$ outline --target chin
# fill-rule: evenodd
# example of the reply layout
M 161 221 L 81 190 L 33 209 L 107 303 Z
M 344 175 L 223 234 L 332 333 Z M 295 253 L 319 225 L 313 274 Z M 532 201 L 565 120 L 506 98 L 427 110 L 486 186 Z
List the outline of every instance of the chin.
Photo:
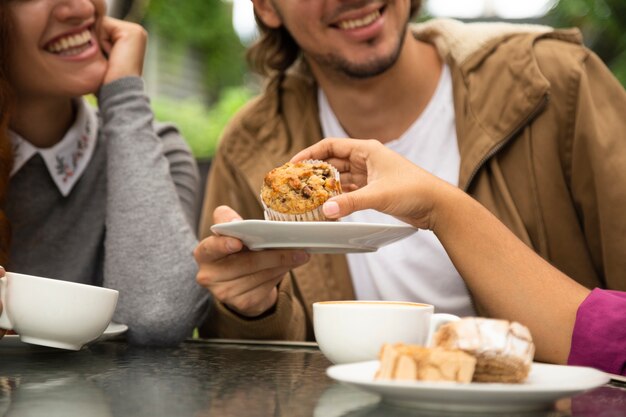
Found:
M 83 72 L 80 73 L 78 78 L 74 79 L 75 83 L 75 88 L 72 88 L 76 96 L 80 96 L 95 93 L 101 88 L 104 78 L 106 71 L 106 66 L 101 69 L 93 68 L 89 71 Z

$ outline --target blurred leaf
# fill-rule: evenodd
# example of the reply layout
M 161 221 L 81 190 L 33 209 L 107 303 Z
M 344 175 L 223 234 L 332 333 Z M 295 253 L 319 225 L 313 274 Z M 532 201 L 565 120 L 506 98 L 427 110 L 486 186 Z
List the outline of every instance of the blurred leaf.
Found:
M 237 110 L 251 98 L 253 93 L 244 87 L 224 89 L 218 101 L 211 108 L 198 100 L 189 100 L 181 101 L 160 97 L 152 100 L 152 106 L 157 120 L 173 122 L 180 130 L 185 139 L 189 144 L 196 159 L 209 159 L 213 157 L 220 137 L 225 126 Z
M 160 35 L 175 43 L 193 48 L 201 54 L 205 60 L 205 81 L 207 89 L 216 97 L 222 88 L 241 85 L 246 72 L 245 55 L 245 48 L 240 41 L 232 26 L 232 5 L 220 0 L 151 0 L 147 9 L 145 20 L 149 27 Z

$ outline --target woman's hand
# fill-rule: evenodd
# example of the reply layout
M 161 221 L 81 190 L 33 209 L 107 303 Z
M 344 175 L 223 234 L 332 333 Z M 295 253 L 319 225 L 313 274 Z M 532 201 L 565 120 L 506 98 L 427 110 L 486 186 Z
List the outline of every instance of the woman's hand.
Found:
M 377 140 L 347 139 L 327 138 L 298 153 L 292 158 L 292 162 L 310 159 L 326 160 L 340 171 L 342 188 L 346 191 L 351 191 L 332 198 L 323 205 L 324 214 L 329 218 L 339 218 L 364 209 L 374 209 L 392 215 L 405 222 L 422 229 L 434 229 L 436 208 L 447 195 L 459 192 L 457 188 L 427 172 L 386 147 Z
M 103 85 L 121 78 L 129 76 L 141 76 L 142 74 L 145 53 L 147 44 L 147 32 L 141 25 L 116 19 L 109 17 L 104 17 L 102 24 L 101 37 L 101 45 L 103 49 L 108 56 L 108 68 L 103 81 Z

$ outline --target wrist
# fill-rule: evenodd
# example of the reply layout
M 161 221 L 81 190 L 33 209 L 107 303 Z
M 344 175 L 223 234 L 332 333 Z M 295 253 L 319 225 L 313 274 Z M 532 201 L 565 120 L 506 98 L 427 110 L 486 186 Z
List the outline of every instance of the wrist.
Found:
M 432 199 L 433 203 L 429 220 L 429 227 L 437 236 L 446 232 L 448 226 L 454 222 L 454 218 L 464 212 L 464 207 L 467 203 L 466 199 L 471 198 L 466 193 L 454 186 L 448 185 L 449 186 L 439 188 Z
M 223 303 L 223 305 L 227 311 L 239 318 L 245 320 L 260 320 L 265 318 L 273 314 L 276 310 L 276 302 L 271 307 L 259 314 L 253 315 L 244 314 L 238 311 L 230 305 Z

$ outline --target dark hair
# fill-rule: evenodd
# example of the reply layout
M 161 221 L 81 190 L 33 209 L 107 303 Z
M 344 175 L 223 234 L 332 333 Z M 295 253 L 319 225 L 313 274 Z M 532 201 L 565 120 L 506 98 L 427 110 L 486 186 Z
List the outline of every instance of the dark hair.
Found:
M 8 78 L 9 46 L 10 42 L 9 36 L 11 32 L 12 20 L 5 0 L 0 0 L 0 265 L 7 266 L 9 260 L 10 242 L 10 225 L 4 209 L 13 158 L 12 151 L 12 145 L 8 134 L 9 114 L 12 101 L 10 86 Z
M 262 75 L 267 76 L 285 71 L 298 57 L 300 53 L 300 48 L 285 27 L 281 26 L 276 29 L 270 28 L 264 24 L 255 12 L 255 18 L 260 34 L 259 39 L 247 50 L 247 60 L 249 65 L 252 70 Z M 417 15 L 421 7 L 422 0 L 410 0 L 411 4 L 410 14 L 411 18 Z

